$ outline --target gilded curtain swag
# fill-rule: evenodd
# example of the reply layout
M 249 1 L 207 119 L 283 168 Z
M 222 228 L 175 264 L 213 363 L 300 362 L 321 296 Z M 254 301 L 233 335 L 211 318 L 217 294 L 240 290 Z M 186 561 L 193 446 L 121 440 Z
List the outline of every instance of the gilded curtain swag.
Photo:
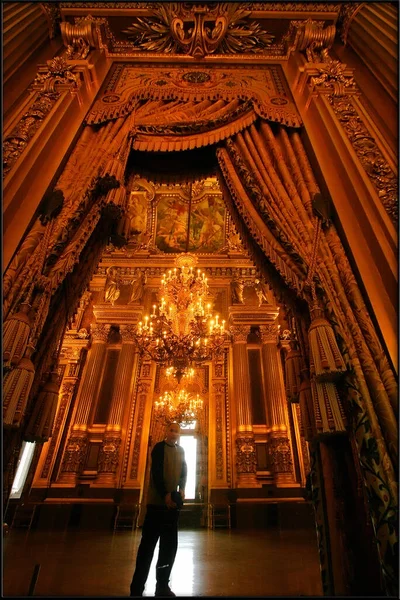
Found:
M 236 99 L 251 102 L 256 113 L 263 118 L 282 123 L 292 127 L 300 127 L 302 122 L 292 98 L 280 66 L 272 65 L 261 68 L 227 68 L 221 71 L 203 67 L 183 68 L 167 66 L 154 66 L 148 69 L 144 66 L 139 68 L 131 64 L 119 63 L 113 67 L 110 82 L 86 118 L 86 124 L 97 124 L 130 114 L 139 100 L 201 102 L 207 100 L 214 101 L 223 100 L 230 102 Z M 135 127 L 140 116 L 140 107 L 135 109 Z M 196 114 L 194 121 L 199 118 Z

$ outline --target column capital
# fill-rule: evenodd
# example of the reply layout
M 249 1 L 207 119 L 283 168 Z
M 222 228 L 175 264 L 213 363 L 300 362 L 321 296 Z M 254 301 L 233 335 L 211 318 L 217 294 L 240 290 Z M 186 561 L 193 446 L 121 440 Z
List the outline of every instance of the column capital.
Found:
M 91 326 L 91 330 L 92 340 L 94 342 L 101 342 L 106 343 L 107 341 L 110 329 L 110 325 L 106 324 L 99 323 Z
M 232 334 L 234 344 L 235 343 L 246 343 L 250 331 L 250 327 L 247 325 L 234 325 L 229 328 L 230 333 Z
M 122 339 L 122 343 L 134 343 L 135 339 L 134 335 L 136 328 L 135 326 L 131 324 L 126 324 L 128 325 L 121 325 L 120 328 L 120 332 Z
M 260 325 L 259 329 L 261 336 L 262 344 L 273 343 L 277 344 L 279 331 L 277 324 L 267 324 L 265 325 Z

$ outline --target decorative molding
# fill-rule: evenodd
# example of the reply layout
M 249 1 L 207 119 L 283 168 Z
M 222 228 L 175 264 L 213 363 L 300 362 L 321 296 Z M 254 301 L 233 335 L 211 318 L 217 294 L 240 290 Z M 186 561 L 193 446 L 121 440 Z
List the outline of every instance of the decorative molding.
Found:
M 398 178 L 382 154 L 377 144 L 375 139 L 363 121 L 356 106 L 356 100 L 347 94 L 339 97 L 334 95 L 329 96 L 328 99 L 338 120 L 345 132 L 359 160 L 375 189 L 387 213 L 395 226 L 397 227 L 398 221 Z
M 58 2 L 46 2 L 39 4 L 42 11 L 45 15 L 48 23 L 49 31 L 49 35 L 50 39 L 54 39 L 59 32 L 60 27 L 61 17 L 60 7 Z
M 39 91 L 28 110 L 24 113 L 20 120 L 13 130 L 5 139 L 3 145 L 3 177 L 7 176 L 16 162 L 27 147 L 29 143 L 43 123 L 46 118 L 51 111 L 60 95 L 57 91 Z
M 316 87 L 318 92 L 324 92 L 332 94 L 334 96 L 343 96 L 349 88 L 350 91 L 356 91 L 354 78 L 351 74 L 346 74 L 347 66 L 338 60 L 329 60 L 323 65 L 317 66 L 318 74 L 311 77 L 311 84 Z
M 140 381 L 137 390 L 137 399 L 136 403 L 138 406 L 138 417 L 137 419 L 133 446 L 132 451 L 132 460 L 130 476 L 131 479 L 137 479 L 138 473 L 138 468 L 140 452 L 140 448 L 143 426 L 145 407 L 148 393 L 150 389 L 150 382 L 146 382 Z

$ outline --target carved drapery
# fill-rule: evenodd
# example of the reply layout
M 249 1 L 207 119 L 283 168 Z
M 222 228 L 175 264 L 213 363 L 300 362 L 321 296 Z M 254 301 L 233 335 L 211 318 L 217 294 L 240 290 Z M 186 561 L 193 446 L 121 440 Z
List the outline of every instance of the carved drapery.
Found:
M 150 69 L 122 63 L 115 65 L 108 84 L 103 93 L 102 98 L 96 101 L 86 120 L 87 124 L 96 124 L 127 115 L 133 111 L 140 127 L 140 117 L 139 100 L 153 101 L 149 106 L 157 107 L 157 101 L 173 100 L 175 102 L 184 101 L 189 103 L 198 103 L 208 100 L 231 102 L 236 100 L 249 101 L 257 115 L 270 120 L 297 127 L 302 123 L 289 92 L 280 68 L 276 66 L 260 69 L 247 67 L 233 69 L 229 68 L 219 71 L 202 67 L 196 67 L 191 70 L 173 67 L 160 67 L 153 65 Z M 206 119 L 213 118 L 212 113 Z M 157 120 L 151 124 L 157 125 Z M 215 108 L 222 106 L 216 104 Z M 211 123 L 211 128 L 216 126 Z
M 395 543 L 395 533 L 389 522 L 395 518 L 397 489 L 393 465 L 397 465 L 397 425 L 393 408 L 396 404 L 397 387 L 393 373 L 375 331 L 336 230 L 331 224 L 322 234 L 317 256 L 316 279 L 318 292 L 323 298 L 327 314 L 341 343 L 341 351 L 352 371 L 346 377 L 348 399 L 353 410 L 357 415 L 354 426 L 367 486 L 373 496 L 380 497 L 373 510 L 376 532 L 381 544 L 381 559 L 387 563 L 383 549 Z M 251 126 L 247 135 L 239 141 L 239 134 L 234 141 L 235 147 L 233 152 L 231 143 L 227 144 L 228 151 L 221 147 L 217 152 L 223 177 L 232 197 L 232 215 L 246 247 L 261 270 L 275 287 L 276 279 L 257 248 L 261 248 L 287 285 L 283 288 L 281 281 L 276 284 L 277 293 L 291 306 L 294 298 L 287 292 L 290 287 L 299 298 L 309 299 L 303 287 L 302 265 L 299 274 L 294 274 L 294 262 L 288 266 L 290 254 L 286 254 L 285 261 L 272 251 L 261 221 L 268 224 L 274 209 L 273 199 L 278 195 L 287 208 L 298 212 L 299 221 L 296 238 L 287 222 L 281 222 L 275 217 L 274 226 L 280 226 L 306 266 L 309 261 L 315 222 L 312 210 L 312 198 L 319 190 L 299 135 L 296 131 L 289 132 L 281 127 L 275 134 L 267 123 L 262 123 L 259 128 Z M 271 172 L 276 178 L 276 192 L 267 193 Z M 370 451 L 372 447 L 376 448 L 377 463 Z

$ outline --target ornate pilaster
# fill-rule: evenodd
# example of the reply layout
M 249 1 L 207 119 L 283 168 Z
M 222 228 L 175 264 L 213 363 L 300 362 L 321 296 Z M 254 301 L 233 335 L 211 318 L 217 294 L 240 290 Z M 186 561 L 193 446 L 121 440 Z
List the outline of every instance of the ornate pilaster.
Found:
M 85 340 L 76 340 L 76 346 L 72 348 L 68 348 L 62 351 L 62 357 L 68 361 L 65 367 L 64 375 L 60 389 L 58 406 L 54 424 L 52 437 L 44 445 L 36 471 L 33 485 L 36 487 L 47 487 L 53 475 L 53 471 L 56 459 L 60 446 L 62 437 L 71 408 L 71 404 L 76 388 L 82 356 L 81 349 L 87 345 Z
M 63 460 L 61 471 L 60 481 L 65 482 L 70 482 L 78 476 L 83 464 L 84 456 L 87 449 L 87 431 L 91 412 L 93 408 L 93 404 L 97 398 L 98 388 L 106 351 L 106 345 L 110 327 L 109 325 L 100 324 L 92 327 L 92 344 L 88 356 L 77 398 L 77 407 L 71 432 L 66 448 Z
M 237 487 L 252 487 L 257 485 L 256 476 L 257 461 L 256 458 L 256 448 L 252 426 L 251 393 L 247 349 L 247 337 L 250 331 L 248 325 L 235 325 L 230 328 L 233 338 L 233 357 L 234 371 L 233 375 L 234 381 L 236 412 L 237 433 L 236 438 L 236 471 L 238 479 Z
M 397 285 L 397 229 L 398 216 L 397 197 L 398 191 L 396 158 L 391 147 L 378 127 L 363 100 L 362 93 L 355 83 L 354 71 L 338 60 L 333 60 L 328 53 L 329 45 L 321 46 L 317 54 L 307 56 L 304 48 L 297 45 L 293 50 L 285 67 L 286 73 L 292 92 L 329 191 L 330 196 L 359 273 L 364 283 L 368 298 L 387 344 L 391 359 L 396 369 L 398 360 L 397 343 L 397 308 L 394 304 L 393 290 Z M 361 8 L 353 19 L 351 27 L 365 9 Z
M 226 443 L 227 435 L 226 410 L 226 402 L 227 380 L 225 370 L 224 357 L 213 362 L 212 369 L 211 395 L 209 409 L 210 414 L 209 421 L 209 447 L 208 451 L 209 465 L 209 473 L 208 477 L 210 489 L 220 487 L 224 488 L 228 487 L 227 470 L 227 447 Z
M 265 379 L 265 390 L 269 419 L 269 433 L 268 450 L 276 484 L 280 486 L 294 483 L 292 454 L 288 435 L 287 424 L 288 420 L 285 414 L 286 406 L 286 398 L 282 368 L 277 342 L 278 338 L 278 327 L 274 324 L 260 326 L 262 345 L 262 356 Z
M 120 451 L 122 440 L 121 436 L 123 413 L 128 400 L 135 360 L 135 348 L 133 335 L 134 325 L 120 325 L 120 331 L 122 338 L 122 345 L 119 357 L 112 398 L 109 418 L 99 455 L 98 470 L 99 475 L 97 479 L 96 485 L 105 484 L 115 486 L 120 456 Z

